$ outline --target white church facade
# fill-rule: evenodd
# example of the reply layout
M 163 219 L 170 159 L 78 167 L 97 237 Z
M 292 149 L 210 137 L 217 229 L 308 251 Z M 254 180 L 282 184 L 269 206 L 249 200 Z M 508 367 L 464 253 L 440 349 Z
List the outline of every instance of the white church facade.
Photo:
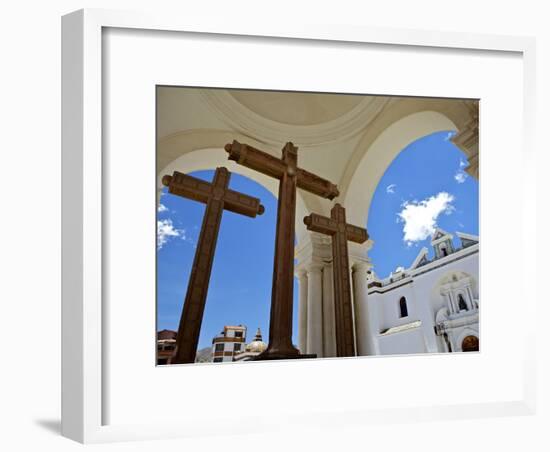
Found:
M 423 247 L 409 268 L 400 267 L 387 278 L 379 279 L 373 271 L 372 262 L 363 254 L 364 246 L 350 245 L 350 267 L 355 344 L 358 356 L 400 354 L 479 351 L 479 240 L 477 236 L 459 232 L 455 233 L 460 245 L 455 246 L 452 234 L 437 228 L 431 239 L 431 251 Z M 309 244 L 297 250 L 297 276 L 299 283 L 298 333 L 299 349 L 304 353 L 315 354 L 319 357 L 336 357 L 336 342 L 332 280 L 332 259 L 330 238 L 314 233 Z
M 477 237 L 459 232 L 460 246 L 455 249 L 452 235 L 439 229 L 432 236 L 433 259 L 428 259 L 429 253 L 427 248 L 422 249 L 410 267 L 406 269 L 400 267 L 388 277 L 381 280 L 375 277 L 369 278 L 367 302 L 367 333 L 366 344 L 367 354 L 376 355 L 418 353 L 435 353 L 473 351 L 479 349 L 479 307 L 478 274 L 479 243 Z

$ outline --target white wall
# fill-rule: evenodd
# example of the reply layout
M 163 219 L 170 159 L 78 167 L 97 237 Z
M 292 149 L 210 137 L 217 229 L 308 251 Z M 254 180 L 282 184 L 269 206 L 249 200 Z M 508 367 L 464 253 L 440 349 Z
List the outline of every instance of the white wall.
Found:
M 60 30 L 60 15 L 85 6 L 98 8 L 133 9 L 174 8 L 181 17 L 202 13 L 209 14 L 216 9 L 211 2 L 120 0 L 91 0 L 84 2 L 69 0 L 36 1 L 23 0 L 3 4 L 1 20 L 2 66 L 0 73 L 2 140 L 1 189 L 3 220 L 0 224 L 2 276 L 1 280 L 3 368 L 0 378 L 2 437 L 2 449 L 16 452 L 26 450 L 81 451 L 82 446 L 58 436 L 60 405 Z M 494 418 L 432 423 L 411 419 L 409 423 L 364 425 L 359 418 L 357 424 L 338 427 L 320 424 L 317 432 L 282 431 L 276 435 L 255 434 L 239 437 L 217 437 L 99 446 L 101 451 L 149 451 L 177 449 L 215 451 L 235 449 L 257 451 L 259 443 L 265 452 L 284 449 L 313 448 L 319 451 L 354 449 L 365 447 L 393 450 L 440 450 L 442 443 L 448 452 L 471 449 L 547 451 L 549 447 L 547 428 L 550 422 L 550 395 L 548 384 L 538 387 L 538 414 L 534 416 Z M 545 2 L 534 0 L 510 2 L 464 0 L 458 4 L 430 0 L 351 3 L 344 0 L 326 4 L 279 0 L 275 2 L 219 2 L 218 17 L 224 22 L 236 17 L 269 18 L 275 23 L 314 20 L 324 23 L 348 23 L 353 26 L 396 27 L 484 33 L 537 35 L 540 135 L 539 149 L 547 149 L 544 125 L 550 112 L 550 32 Z M 538 337 L 539 382 L 550 380 L 549 337 L 541 333 Z M 547 176 L 550 160 L 547 152 L 539 154 L 537 189 L 542 204 L 545 193 L 550 193 L 550 181 Z M 542 297 L 542 285 L 547 282 L 546 256 L 550 255 L 549 242 L 540 241 L 539 275 L 532 275 Z M 39 349 L 32 348 L 22 357 L 21 349 L 11 346 L 13 338 L 20 337 L 22 330 L 31 333 L 32 344 L 39 343 Z M 549 303 L 540 303 L 538 315 L 533 320 L 533 330 L 544 331 L 544 323 L 550 316 Z M 550 215 L 541 209 L 537 222 L 539 231 L 550 231 Z M 465 434 L 448 436 L 457 429 Z M 511 239 L 511 254 L 517 252 Z
M 424 353 L 428 351 L 424 339 L 424 334 L 420 328 L 416 328 L 416 329 L 400 332 L 386 336 L 379 336 L 379 345 L 381 354 L 407 354 Z
M 397 281 L 391 285 L 396 287 L 388 291 L 388 287 L 370 288 L 371 292 L 368 296 L 369 312 L 369 321 L 371 339 L 374 343 L 371 353 L 380 354 L 438 352 L 445 351 L 441 342 L 434 332 L 435 318 L 438 311 L 447 304 L 439 291 L 441 280 L 453 272 L 462 272 L 472 276 L 476 281 L 479 276 L 479 252 L 456 259 L 464 253 L 472 253 L 478 246 L 464 249 L 420 268 L 413 275 Z M 405 331 L 381 337 L 379 333 L 389 328 L 407 324 L 418 320 L 422 322 L 419 329 Z M 408 316 L 400 317 L 400 297 L 405 297 L 407 304 Z M 441 266 L 429 270 L 432 266 Z M 454 349 L 460 349 L 459 345 Z

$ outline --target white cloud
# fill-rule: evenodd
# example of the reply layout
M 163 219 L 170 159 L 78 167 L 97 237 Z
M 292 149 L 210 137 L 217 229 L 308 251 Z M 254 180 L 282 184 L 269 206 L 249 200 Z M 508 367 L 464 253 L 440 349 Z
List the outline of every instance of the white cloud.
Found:
M 448 141 L 457 133 L 453 131 L 450 132 L 449 131 L 445 138 L 445 141 Z
M 391 184 L 386 187 L 386 193 L 392 194 L 395 193 L 396 184 Z
M 468 164 L 467 162 L 461 159 L 460 162 L 460 168 L 466 167 Z
M 185 230 L 175 228 L 171 219 L 157 220 L 157 249 L 161 249 L 167 242 L 171 237 L 180 237 L 184 240 L 186 239 Z
M 458 171 L 455 175 L 454 178 L 457 182 L 457 183 L 461 184 L 464 183 L 467 178 L 468 177 L 466 173 L 462 171 Z
M 416 242 L 424 240 L 429 237 L 434 233 L 437 226 L 437 219 L 441 213 L 451 214 L 455 208 L 451 205 L 454 200 L 454 196 L 446 192 L 441 192 L 436 195 L 420 201 L 405 202 L 402 206 L 402 210 L 397 215 L 404 224 L 403 229 L 404 234 L 403 239 L 407 246 L 411 246 Z
M 166 206 L 161 203 L 160 202 L 158 209 L 157 209 L 159 213 L 161 212 L 165 212 L 169 210 Z

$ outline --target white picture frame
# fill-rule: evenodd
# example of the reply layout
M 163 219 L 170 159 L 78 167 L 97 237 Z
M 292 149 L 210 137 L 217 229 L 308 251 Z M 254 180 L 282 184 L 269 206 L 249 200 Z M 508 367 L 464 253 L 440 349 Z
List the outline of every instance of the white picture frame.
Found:
M 104 100 L 102 67 L 104 30 L 108 28 L 181 32 L 227 36 L 246 36 L 269 42 L 265 39 L 313 40 L 322 45 L 332 42 L 437 48 L 444 52 L 463 49 L 520 54 L 523 66 L 523 141 L 521 154 L 523 173 L 523 228 L 520 238 L 522 271 L 535 274 L 534 225 L 526 219 L 534 217 L 536 206 L 525 194 L 534 189 L 535 156 L 532 141 L 534 117 L 535 82 L 535 41 L 531 38 L 391 29 L 355 28 L 314 24 L 283 24 L 275 26 L 257 21 L 196 23 L 186 19 L 126 12 L 99 10 L 81 10 L 63 17 L 62 51 L 63 165 L 63 255 L 62 409 L 62 434 L 83 443 L 207 435 L 216 427 L 216 433 L 235 433 L 235 425 L 227 421 L 231 416 L 219 416 L 211 423 L 199 418 L 195 423 L 105 424 L 105 406 L 111 394 L 106 390 L 103 359 L 107 353 L 103 333 L 106 320 L 102 309 L 104 250 L 106 245 L 102 239 L 104 225 L 102 212 L 108 195 L 104 189 L 102 160 Z M 330 409 L 302 416 L 290 412 L 275 422 L 266 418 L 259 426 L 259 430 L 306 428 L 317 423 L 336 425 L 340 422 L 396 422 L 414 416 L 418 419 L 454 419 L 476 417 L 533 414 L 535 405 L 534 350 L 526 349 L 523 356 L 525 366 L 520 372 L 524 387 L 522 395 L 511 400 L 433 407 L 421 405 L 372 411 L 360 407 L 344 412 Z M 535 288 L 523 283 L 521 288 L 527 310 L 534 312 Z M 525 328 L 517 332 L 528 344 L 530 332 Z M 333 361 L 325 366 L 339 365 Z M 285 367 L 285 363 L 272 365 Z

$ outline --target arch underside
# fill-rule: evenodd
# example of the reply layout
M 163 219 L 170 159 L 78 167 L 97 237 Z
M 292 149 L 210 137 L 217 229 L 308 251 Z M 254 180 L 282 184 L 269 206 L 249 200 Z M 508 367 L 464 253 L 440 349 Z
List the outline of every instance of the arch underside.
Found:
M 162 182 L 162 177 L 167 174 L 171 175 L 175 171 L 186 173 L 190 173 L 203 170 L 214 170 L 218 167 L 225 167 L 232 173 L 239 174 L 248 178 L 256 182 L 265 188 L 277 198 L 278 198 L 279 181 L 275 179 L 258 172 L 245 167 L 227 159 L 227 155 L 219 139 L 225 139 L 229 137 L 229 133 L 216 134 L 218 139 L 217 146 L 200 149 L 189 149 L 157 171 L 157 189 L 160 193 L 163 187 Z M 310 213 L 310 212 L 300 192 L 298 191 L 296 201 L 296 235 L 298 243 L 308 235 L 302 220 L 306 216 Z M 160 146 L 175 146 L 172 142 L 165 143 Z M 235 133 L 230 136 L 235 137 Z M 157 200 L 161 199 L 158 195 Z M 230 142 L 229 139 L 224 142 Z
M 228 104 L 227 96 L 189 92 L 190 107 L 197 111 L 204 109 L 200 114 L 202 127 L 185 129 L 182 124 L 180 131 L 175 124 L 167 135 L 160 136 L 157 145 L 157 191 L 162 188 L 161 177 L 176 170 L 188 173 L 193 171 L 211 169 L 221 166 L 258 182 L 277 197 L 278 193 L 278 181 L 229 161 L 222 146 L 235 140 L 249 144 L 279 157 L 282 147 L 286 141 L 293 141 L 299 148 L 299 166 L 337 184 L 341 195 L 333 202 L 339 202 L 345 206 L 348 222 L 360 226 L 366 226 L 373 195 L 380 180 L 391 163 L 404 148 L 415 140 L 435 132 L 447 130 L 456 131 L 469 120 L 469 101 L 437 99 L 394 98 L 378 96 L 377 101 L 360 103 L 358 107 L 346 113 L 346 122 L 339 120 L 331 120 L 324 129 L 324 124 L 304 126 L 280 124 L 257 115 L 238 103 Z M 296 230 L 298 242 L 310 240 L 302 221 L 303 217 L 313 212 L 328 216 L 334 203 L 298 189 L 297 197 Z M 277 129 L 281 131 L 279 144 L 275 145 Z M 230 121 L 231 111 L 235 112 L 234 120 Z
M 349 180 L 344 196 L 344 204 L 348 213 L 348 219 L 355 224 L 366 225 L 373 196 L 382 177 L 395 158 L 410 144 L 423 137 L 439 131 L 456 131 L 457 127 L 446 115 L 433 111 L 422 111 L 407 116 L 393 123 L 382 132 L 370 145 L 364 152 Z

